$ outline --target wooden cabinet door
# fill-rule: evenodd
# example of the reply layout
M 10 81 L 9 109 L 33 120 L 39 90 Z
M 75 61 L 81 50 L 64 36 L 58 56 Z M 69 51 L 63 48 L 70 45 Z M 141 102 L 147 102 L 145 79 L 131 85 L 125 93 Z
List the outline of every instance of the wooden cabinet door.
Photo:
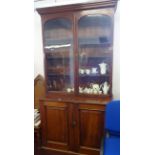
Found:
M 101 140 L 103 136 L 104 126 L 104 112 L 105 108 L 104 105 L 86 104 L 80 104 L 68 103 L 60 102 L 46 101 L 42 101 L 40 105 L 41 110 L 42 132 L 42 142 L 43 146 L 50 148 L 54 150 L 55 149 L 64 151 L 68 151 L 77 152 L 81 154 L 92 155 L 99 155 L 100 150 Z
M 69 140 L 68 135 L 69 131 L 68 124 L 68 106 L 66 103 L 58 102 L 53 102 L 45 101 L 40 104 L 41 110 L 42 131 L 42 136 L 43 146 L 53 148 L 55 149 L 68 150 L 69 146 Z
M 79 107 L 79 114 L 80 138 L 80 148 L 79 152 L 82 153 L 92 155 L 99 155 L 99 149 L 101 144 L 101 140 L 103 136 L 104 126 L 104 111 L 105 107 L 102 105 L 81 104 L 80 104 Z

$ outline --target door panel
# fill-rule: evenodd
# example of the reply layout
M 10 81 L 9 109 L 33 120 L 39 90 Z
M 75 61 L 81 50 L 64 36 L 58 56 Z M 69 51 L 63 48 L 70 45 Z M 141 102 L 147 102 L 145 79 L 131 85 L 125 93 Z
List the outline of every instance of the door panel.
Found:
M 68 123 L 67 118 L 67 113 L 66 109 L 62 108 L 55 108 L 47 107 L 46 110 L 47 126 L 47 141 L 52 141 L 63 142 L 67 142 L 67 138 L 68 132 L 67 133 L 68 128 L 67 121 Z
M 78 60 L 79 66 L 78 64 L 79 72 L 78 76 L 79 93 L 81 95 L 89 95 L 110 96 L 111 94 L 111 80 L 112 68 L 111 64 L 112 60 L 112 50 L 113 42 L 112 38 L 113 30 L 112 31 L 113 23 L 113 18 L 110 16 L 106 14 L 105 15 L 99 12 L 94 12 L 96 13 L 89 11 L 87 15 L 83 15 L 78 21 L 77 25 L 78 37 Z M 105 84 L 109 86 L 107 90 L 103 89 Z
M 88 107 L 84 106 L 80 108 L 79 116 L 80 122 L 80 144 L 81 148 L 84 147 L 92 148 L 96 149 L 100 147 L 101 141 L 103 135 L 104 127 L 104 110 L 102 106 L 98 107 L 96 105 L 96 108 L 93 104 L 92 108 L 90 104 Z
M 46 102 L 40 105 L 42 110 L 41 114 L 42 122 L 42 128 L 43 138 L 42 136 L 43 141 L 43 145 L 48 147 L 57 149 L 68 150 L 68 134 L 69 130 L 68 125 L 68 108 L 67 104 L 59 102 Z
M 44 50 L 46 54 L 46 71 L 47 81 L 46 85 L 47 87 L 47 91 L 55 93 L 74 93 L 74 62 L 73 41 L 73 35 L 72 28 L 73 30 L 72 22 L 70 19 L 62 17 L 52 19 L 50 19 L 44 23 L 44 27 L 43 31 L 44 37 L 43 35 L 44 41 Z

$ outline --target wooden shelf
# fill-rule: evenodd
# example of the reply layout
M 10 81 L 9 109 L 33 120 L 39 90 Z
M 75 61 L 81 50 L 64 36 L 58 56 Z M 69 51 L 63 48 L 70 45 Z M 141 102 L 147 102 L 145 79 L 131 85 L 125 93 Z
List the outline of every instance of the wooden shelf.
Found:
M 47 59 L 73 59 L 73 57 L 65 57 L 67 56 L 63 57 L 54 56 L 52 57 L 53 56 L 48 56 Z
M 47 73 L 48 76 L 70 76 L 70 74 L 55 74 Z
M 95 56 L 95 57 L 91 55 L 86 58 L 90 59 L 102 59 L 109 58 L 110 57 L 111 59 L 111 53 L 106 53 L 104 56 L 102 55 Z M 47 58 L 48 60 L 53 59 L 75 59 L 72 57 L 62 57 L 52 56 L 54 57 L 50 56 L 52 57 L 48 56 Z
M 89 43 L 87 44 L 79 44 L 80 48 L 97 48 L 101 47 L 106 48 L 111 46 L 113 44 L 111 43 L 100 43 L 96 44 L 98 43 L 94 44 L 96 43 L 92 44 L 94 43 L 90 44 Z
M 95 56 L 89 56 L 86 58 L 91 59 L 102 59 L 111 58 L 111 55 L 107 55 L 109 54 L 106 55 L 102 56 L 104 55 L 100 56 L 100 55 L 93 57 Z
M 69 67 L 67 66 L 58 66 L 60 67 L 51 66 L 53 67 L 49 66 L 48 65 L 47 70 L 48 74 L 69 74 Z
M 79 74 L 79 77 L 109 77 L 111 75 L 107 74 Z

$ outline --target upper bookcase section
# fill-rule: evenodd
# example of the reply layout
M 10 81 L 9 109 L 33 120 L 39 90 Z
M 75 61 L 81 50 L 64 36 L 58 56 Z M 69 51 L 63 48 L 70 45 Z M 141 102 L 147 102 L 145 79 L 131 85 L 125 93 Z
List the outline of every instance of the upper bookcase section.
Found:
M 113 56 L 113 35 L 114 13 L 116 8 L 117 0 L 103 0 L 101 1 L 97 1 L 91 2 L 57 6 L 50 7 L 37 9 L 41 16 L 42 22 L 42 26 L 44 58 L 46 93 L 47 96 L 52 98 L 73 96 L 76 97 L 89 97 L 93 98 L 97 97 L 104 98 L 102 97 L 108 98 L 112 96 L 112 78 Z

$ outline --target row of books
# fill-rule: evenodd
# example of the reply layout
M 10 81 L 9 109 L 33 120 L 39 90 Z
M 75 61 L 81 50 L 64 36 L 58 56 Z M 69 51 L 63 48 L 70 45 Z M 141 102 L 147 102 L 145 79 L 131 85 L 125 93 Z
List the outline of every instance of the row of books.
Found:
M 40 114 L 38 110 L 39 109 L 34 109 L 34 127 L 38 127 L 39 126 L 41 122 L 40 119 Z

